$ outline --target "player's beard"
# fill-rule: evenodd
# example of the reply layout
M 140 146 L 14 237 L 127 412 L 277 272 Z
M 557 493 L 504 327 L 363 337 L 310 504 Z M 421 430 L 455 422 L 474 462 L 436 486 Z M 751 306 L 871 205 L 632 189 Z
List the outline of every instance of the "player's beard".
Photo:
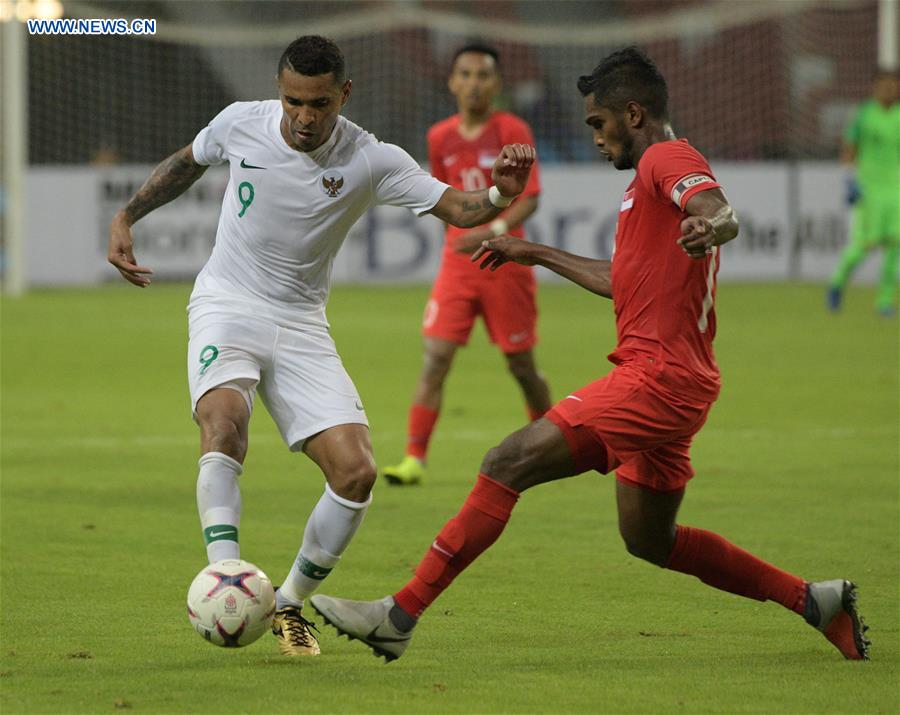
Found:
M 623 132 L 620 146 L 620 150 L 613 160 L 614 167 L 618 170 L 625 170 L 634 168 L 633 155 L 633 151 L 634 141 L 632 136 L 626 132 Z

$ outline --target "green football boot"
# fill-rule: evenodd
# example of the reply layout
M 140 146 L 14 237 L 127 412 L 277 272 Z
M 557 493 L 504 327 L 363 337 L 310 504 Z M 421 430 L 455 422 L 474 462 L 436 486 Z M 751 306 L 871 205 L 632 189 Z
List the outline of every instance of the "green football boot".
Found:
M 384 477 L 390 485 L 394 485 L 407 486 L 420 484 L 425 479 L 425 467 L 423 462 L 416 457 L 407 454 L 399 465 L 387 467 L 382 470 Z

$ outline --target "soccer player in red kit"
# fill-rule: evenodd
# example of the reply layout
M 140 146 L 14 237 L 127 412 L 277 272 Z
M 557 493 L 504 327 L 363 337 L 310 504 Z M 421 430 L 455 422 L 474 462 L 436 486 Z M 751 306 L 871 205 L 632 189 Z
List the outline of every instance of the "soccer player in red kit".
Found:
M 610 55 L 578 83 L 596 146 L 617 169 L 637 171 L 621 202 L 612 261 L 594 260 L 548 247 L 501 237 L 487 241 L 472 257 L 491 271 L 508 262 L 542 265 L 594 293 L 614 299 L 618 343 L 610 358 L 615 366 L 611 373 L 562 399 L 545 416 L 513 434 L 487 453 L 476 484 L 459 513 L 443 527 L 408 583 L 395 595 L 367 603 L 314 595 L 312 605 L 332 625 L 392 661 L 405 651 L 418 618 L 463 569 L 499 537 L 521 492 L 533 486 L 588 471 L 615 472 L 619 530 L 629 552 L 659 566 L 695 576 L 710 586 L 759 601 L 772 600 L 803 616 L 849 659 L 865 659 L 869 644 L 856 609 L 856 586 L 845 579 L 811 582 L 781 570 L 711 532 L 675 522 L 692 469 L 689 457 L 690 442 L 703 424 L 719 390 L 719 374 L 711 348 L 716 328 L 714 305 L 720 246 L 737 235 L 739 222 L 704 157 L 684 140 L 676 140 L 668 123 L 666 83 L 653 63 L 637 49 L 629 48 Z
M 530 419 L 537 419 L 551 407 L 548 385 L 537 369 L 532 351 L 537 341 L 536 284 L 532 267 L 516 264 L 499 273 L 482 272 L 469 258 L 485 239 L 506 235 L 524 238 L 523 222 L 536 210 L 540 191 L 539 167 L 534 163 L 527 187 L 511 206 L 489 225 L 466 231 L 448 224 L 441 266 L 425 310 L 423 326 L 425 357 L 408 416 L 408 437 L 405 458 L 397 465 L 384 468 L 383 473 L 390 484 L 403 485 L 418 484 L 424 477 L 428 444 L 439 415 L 444 382 L 458 348 L 466 344 L 477 316 L 483 317 L 490 339 L 503 351 L 509 370 L 523 390 Z M 428 134 L 429 159 L 433 176 L 464 191 L 489 187 L 492 161 L 505 143 L 535 144 L 532 133 L 526 122 L 507 112 L 495 111 L 491 105 L 500 88 L 497 50 L 486 44 L 470 43 L 455 52 L 448 86 L 457 101 L 458 113 L 433 125 Z

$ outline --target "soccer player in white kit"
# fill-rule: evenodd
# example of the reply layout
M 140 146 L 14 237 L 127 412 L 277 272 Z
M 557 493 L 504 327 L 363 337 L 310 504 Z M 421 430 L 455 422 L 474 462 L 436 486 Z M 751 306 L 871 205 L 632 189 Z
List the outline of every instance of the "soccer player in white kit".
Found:
M 352 92 L 340 49 L 330 39 L 306 35 L 295 40 L 281 56 L 276 76 L 280 100 L 237 102 L 223 109 L 192 142 L 162 162 L 111 223 L 108 260 L 134 285 L 147 287 L 152 270 L 136 263 L 130 226 L 144 215 L 179 196 L 212 165 L 229 163 L 230 173 L 212 254 L 196 280 L 189 304 L 188 372 L 193 414 L 202 434 L 196 499 L 209 561 L 240 557 L 238 533 L 242 503 L 238 483 L 248 444 L 248 425 L 255 395 L 258 390 L 289 448 L 307 454 L 323 471 L 326 489 L 307 520 L 299 553 L 278 591 L 273 629 L 284 655 L 317 655 L 320 647 L 301 611 L 305 600 L 336 565 L 369 508 L 376 471 L 366 417 L 360 398 L 336 351 L 325 315 L 333 259 L 352 225 L 370 207 L 380 204 L 408 207 L 419 215 L 430 213 L 455 226 L 470 227 L 492 221 L 526 187 L 535 148 L 522 144 L 504 145 L 494 165 L 491 189 L 463 193 L 433 178 L 399 147 L 383 143 L 339 114 Z

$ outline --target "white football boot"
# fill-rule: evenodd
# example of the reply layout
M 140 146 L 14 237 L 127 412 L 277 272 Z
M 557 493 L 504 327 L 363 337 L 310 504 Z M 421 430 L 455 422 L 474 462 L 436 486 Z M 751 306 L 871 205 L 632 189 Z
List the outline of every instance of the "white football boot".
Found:
M 864 635 L 868 629 L 856 608 L 857 593 L 855 584 L 846 580 L 838 579 L 807 584 L 807 597 L 804 616 L 805 620 L 824 634 L 827 639 L 848 659 L 859 660 L 868 659 L 868 650 L 870 642 Z
M 400 631 L 392 622 L 389 616 L 391 609 L 396 605 L 392 595 L 376 601 L 356 601 L 330 597 L 318 593 L 310 598 L 310 603 L 326 622 L 337 630 L 339 634 L 345 635 L 351 640 L 360 640 L 372 649 L 376 656 L 383 656 L 386 662 L 390 662 L 400 657 L 408 646 L 412 636 L 412 631 Z

